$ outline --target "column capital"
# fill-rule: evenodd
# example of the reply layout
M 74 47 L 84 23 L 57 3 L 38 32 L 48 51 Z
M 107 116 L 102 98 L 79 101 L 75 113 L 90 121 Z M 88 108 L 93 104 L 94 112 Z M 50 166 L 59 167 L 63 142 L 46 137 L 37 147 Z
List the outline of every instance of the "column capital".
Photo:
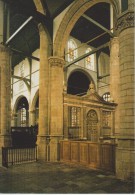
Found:
M 52 66 L 63 67 L 65 63 L 65 60 L 64 59 L 57 56 L 52 56 L 48 58 L 49 63 L 52 68 Z
M 10 52 L 10 50 L 7 46 L 6 48 L 3 44 L 0 44 L 0 50 L 1 54 L 3 51 L 3 53 L 8 52 Z
M 119 33 L 125 29 L 128 28 L 134 27 L 134 12 L 132 11 L 129 11 L 125 12 L 119 17 L 117 21 L 116 30 L 118 30 Z
M 44 28 L 42 23 L 39 23 L 38 25 L 39 33 L 45 32 Z
M 110 40 L 111 45 L 116 44 L 120 43 L 119 42 L 119 38 L 118 37 L 115 37 L 111 38 L 111 42 Z
M 35 111 L 35 109 L 31 110 L 29 110 L 29 113 L 34 113 Z

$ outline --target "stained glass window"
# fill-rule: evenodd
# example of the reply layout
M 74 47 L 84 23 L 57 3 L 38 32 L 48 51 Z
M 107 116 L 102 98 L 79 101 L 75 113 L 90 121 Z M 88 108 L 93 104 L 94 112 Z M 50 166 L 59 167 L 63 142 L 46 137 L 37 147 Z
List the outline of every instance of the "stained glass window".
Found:
M 90 69 L 88 70 L 93 70 L 94 72 L 94 54 L 90 55 L 85 58 L 85 64 L 86 68 Z M 91 48 L 87 48 L 86 53 L 87 53 L 91 51 Z
M 68 60 L 69 62 L 75 60 L 73 59 L 77 58 L 77 48 L 76 50 L 77 46 L 74 40 L 70 39 L 68 42 Z

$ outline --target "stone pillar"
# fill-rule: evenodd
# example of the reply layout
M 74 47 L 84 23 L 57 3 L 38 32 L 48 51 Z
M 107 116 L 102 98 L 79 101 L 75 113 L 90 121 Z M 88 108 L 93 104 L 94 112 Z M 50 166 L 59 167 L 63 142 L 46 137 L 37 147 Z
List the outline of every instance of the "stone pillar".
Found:
M 118 141 L 118 145 L 116 153 L 116 174 L 118 178 L 123 179 L 132 179 L 134 176 L 135 157 L 134 159 L 135 152 L 135 136 L 134 125 L 135 111 L 134 113 L 135 107 L 135 101 L 134 94 L 135 90 L 134 79 L 135 74 L 134 67 L 134 13 L 133 11 L 129 11 L 124 13 L 118 18 L 117 27 L 119 34 L 120 57 L 120 135 Z
M 50 54 L 50 49 L 49 40 L 46 32 L 45 31 L 44 27 L 40 24 L 39 28 L 40 36 L 40 60 L 39 85 L 39 118 L 38 137 L 37 143 L 38 147 L 38 159 L 41 160 L 47 160 L 47 139 L 49 132 L 49 126 L 48 111 L 49 101 L 48 103 L 49 95 L 49 69 L 48 58 Z
M 116 106 L 115 117 L 115 135 L 117 136 L 119 133 L 119 125 L 120 121 L 119 112 L 119 97 L 120 85 L 119 87 L 120 83 L 120 79 L 119 62 L 119 41 L 118 37 L 114 37 L 111 41 L 110 52 L 110 93 L 112 101 L 118 104 L 117 108 Z
M 16 127 L 17 125 L 17 113 L 12 113 L 12 119 L 11 123 L 12 121 L 11 125 L 12 127 Z
M 55 161 L 59 160 L 59 140 L 63 138 L 63 98 L 64 100 L 63 94 L 64 76 L 63 69 L 64 61 L 63 59 L 56 56 L 49 58 L 50 68 L 50 79 L 51 87 L 50 92 L 51 96 L 50 113 L 51 118 L 50 121 L 50 143 L 50 161 Z
M 36 125 L 36 115 L 35 117 L 36 113 L 35 115 L 35 110 L 30 110 L 29 113 L 29 121 L 30 127 L 32 124 L 32 126 Z
M 6 147 L 11 145 L 10 127 L 11 127 L 10 123 L 11 119 L 11 76 L 10 59 L 10 55 L 9 50 L 2 45 L 0 45 L 0 147 Z

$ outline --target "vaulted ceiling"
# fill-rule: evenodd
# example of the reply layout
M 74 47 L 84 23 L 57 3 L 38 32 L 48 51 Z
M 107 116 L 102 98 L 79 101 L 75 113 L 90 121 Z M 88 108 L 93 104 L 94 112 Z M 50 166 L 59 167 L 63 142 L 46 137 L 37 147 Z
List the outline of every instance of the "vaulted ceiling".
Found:
M 14 51 L 12 59 L 12 65 L 14 66 L 20 62 L 25 56 L 31 56 L 32 52 L 39 48 L 39 40 L 38 23 L 41 21 L 45 22 L 49 29 L 50 35 L 52 35 L 53 29 L 53 19 L 61 13 L 65 8 L 71 4 L 75 0 L 42 0 L 44 6 L 47 11 L 47 16 L 45 17 L 41 14 L 37 12 L 33 0 L 4 0 L 8 8 L 10 8 L 10 37 L 31 15 L 35 18 L 29 22 L 8 44 Z M 72 36 L 84 43 L 90 40 L 104 32 L 103 30 L 94 24 L 84 17 L 83 16 L 79 18 L 71 32 L 71 36 Z M 110 5 L 106 3 L 98 3 L 86 11 L 85 15 L 93 19 L 105 27 L 105 28 L 110 29 Z M 110 35 L 106 34 L 92 42 L 89 44 L 94 47 L 97 47 L 105 43 L 110 40 Z M 108 48 L 104 51 L 108 53 Z

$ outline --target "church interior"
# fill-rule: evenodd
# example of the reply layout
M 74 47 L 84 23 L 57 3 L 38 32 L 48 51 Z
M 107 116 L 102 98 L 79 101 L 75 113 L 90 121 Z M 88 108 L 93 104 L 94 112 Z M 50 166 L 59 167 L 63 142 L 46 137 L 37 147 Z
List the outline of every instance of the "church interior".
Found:
M 41 161 L 50 162 L 57 162 L 76 163 L 93 168 L 115 173 L 116 177 L 125 180 L 133 180 L 135 167 L 135 156 L 134 103 L 135 99 L 134 94 L 135 87 L 134 80 L 134 0 L 55 0 L 0 0 L 0 111 L 0 165 L 5 166 L 16 163 L 15 158 L 20 159 L 15 155 L 21 156 L 19 163 L 24 160 L 27 161 L 25 154 L 26 148 L 31 161 L 36 159 Z

